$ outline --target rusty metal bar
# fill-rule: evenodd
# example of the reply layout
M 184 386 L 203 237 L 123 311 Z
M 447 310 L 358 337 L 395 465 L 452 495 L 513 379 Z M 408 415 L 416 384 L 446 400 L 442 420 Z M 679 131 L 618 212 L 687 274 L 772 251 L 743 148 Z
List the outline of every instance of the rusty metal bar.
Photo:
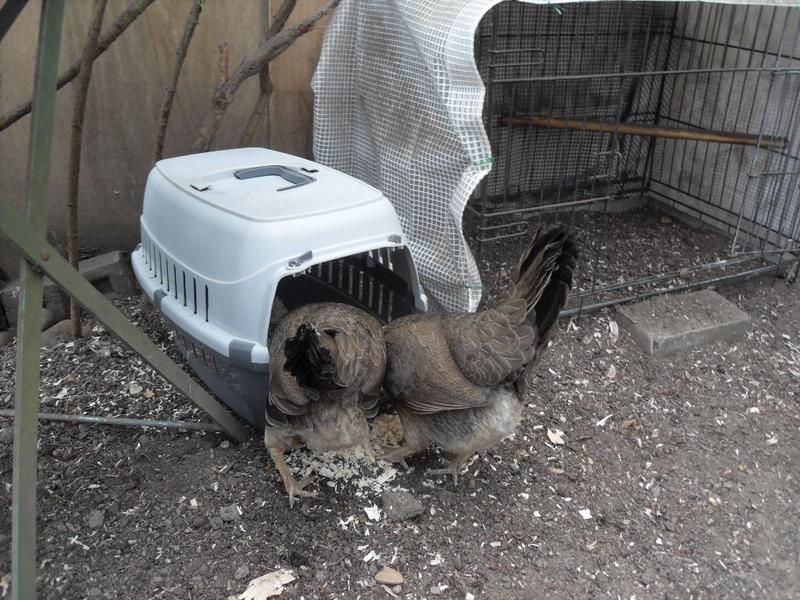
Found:
M 677 128 L 642 124 L 584 120 L 577 120 L 531 116 L 508 116 L 503 118 L 503 124 L 513 127 L 525 127 L 530 126 L 544 128 L 562 129 L 647 137 L 663 138 L 726 144 L 757 146 L 774 150 L 785 149 L 789 143 L 789 138 L 745 133 Z

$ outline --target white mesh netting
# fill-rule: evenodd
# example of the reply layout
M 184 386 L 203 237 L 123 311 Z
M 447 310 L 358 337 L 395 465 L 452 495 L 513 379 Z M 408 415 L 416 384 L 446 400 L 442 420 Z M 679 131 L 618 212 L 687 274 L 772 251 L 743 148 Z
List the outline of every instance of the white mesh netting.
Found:
M 481 294 L 480 276 L 462 231 L 463 210 L 476 187 L 492 166 L 492 153 L 482 119 L 485 89 L 474 56 L 474 35 L 482 16 L 501 0 L 343 0 L 327 29 L 321 57 L 312 85 L 315 93 L 314 151 L 316 160 L 364 180 L 381 190 L 396 208 L 425 288 L 441 309 L 450 310 L 476 310 Z M 779 0 L 759 4 L 793 6 L 793 0 Z

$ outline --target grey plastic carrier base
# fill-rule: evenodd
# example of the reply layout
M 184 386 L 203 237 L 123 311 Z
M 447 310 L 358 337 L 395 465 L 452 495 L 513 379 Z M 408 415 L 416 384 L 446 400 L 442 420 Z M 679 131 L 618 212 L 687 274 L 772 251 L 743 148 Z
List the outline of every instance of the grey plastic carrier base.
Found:
M 386 322 L 403 315 L 426 311 L 427 304 L 396 213 L 386 198 L 376 188 L 314 162 L 263 149 L 250 148 L 200 154 L 159 161 L 148 177 L 141 220 L 142 242 L 132 254 L 133 270 L 145 294 L 174 329 L 176 345 L 195 372 L 222 401 L 253 426 L 262 429 L 269 382 L 268 334 L 274 301 L 277 296 L 288 310 L 313 302 L 343 302 L 362 308 Z

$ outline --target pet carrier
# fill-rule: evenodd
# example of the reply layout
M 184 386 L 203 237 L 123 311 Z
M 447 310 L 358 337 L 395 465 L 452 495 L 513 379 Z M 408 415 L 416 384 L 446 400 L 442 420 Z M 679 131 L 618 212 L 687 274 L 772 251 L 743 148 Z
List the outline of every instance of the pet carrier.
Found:
M 427 305 L 397 217 L 391 205 L 378 190 L 358 180 L 314 162 L 265 149 L 249 148 L 199 154 L 159 161 L 147 179 L 141 223 L 141 243 L 132 254 L 132 265 L 142 289 L 173 328 L 176 345 L 195 372 L 229 407 L 256 427 L 263 427 L 263 412 L 269 381 L 268 333 L 270 321 L 303 304 L 324 301 L 345 302 L 366 310 L 385 322 L 400 316 L 426 310 Z

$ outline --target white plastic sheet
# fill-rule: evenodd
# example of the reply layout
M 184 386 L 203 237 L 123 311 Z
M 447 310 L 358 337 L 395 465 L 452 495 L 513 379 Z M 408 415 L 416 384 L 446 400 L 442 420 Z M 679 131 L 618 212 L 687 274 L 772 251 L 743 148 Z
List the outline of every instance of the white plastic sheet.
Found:
M 491 149 L 481 120 L 485 89 L 474 60 L 474 33 L 483 15 L 502 0 L 343 0 L 327 29 L 320 61 L 312 86 L 315 92 L 314 152 L 318 161 L 362 179 L 382 190 L 395 206 L 427 292 L 444 310 L 475 310 L 481 298 L 480 276 L 462 232 L 462 214 L 476 186 L 492 166 Z M 794 0 L 772 0 L 760 4 L 794 6 Z

